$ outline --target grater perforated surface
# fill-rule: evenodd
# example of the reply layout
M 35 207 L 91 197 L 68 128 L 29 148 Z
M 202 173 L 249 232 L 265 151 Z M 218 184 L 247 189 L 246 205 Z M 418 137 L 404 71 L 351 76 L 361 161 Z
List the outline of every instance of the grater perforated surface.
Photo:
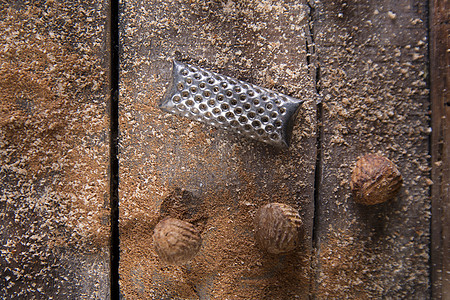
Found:
M 229 129 L 250 138 L 280 147 L 287 147 L 292 129 L 292 119 L 303 101 L 229 77 L 176 61 L 173 62 L 173 79 L 160 105 L 161 109 L 175 114 L 206 123 L 219 128 Z

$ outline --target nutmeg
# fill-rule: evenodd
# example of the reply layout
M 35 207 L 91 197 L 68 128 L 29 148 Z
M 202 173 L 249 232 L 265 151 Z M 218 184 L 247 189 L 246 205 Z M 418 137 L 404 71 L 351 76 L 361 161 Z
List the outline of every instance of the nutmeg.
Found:
M 297 210 L 288 205 L 279 203 L 271 203 L 259 208 L 254 219 L 255 233 L 255 239 L 260 248 L 272 254 L 286 253 L 295 249 L 300 243 L 303 234 L 302 221 Z
M 401 175 L 394 163 L 388 159 L 382 156 L 374 154 L 367 154 L 358 160 L 352 173 L 350 186 L 352 191 L 354 200 L 359 203 L 367 205 L 372 205 L 382 203 L 395 197 L 400 190 L 403 180 Z
M 155 227 L 153 237 L 156 252 L 161 260 L 170 264 L 181 264 L 186 262 L 193 258 L 197 254 L 200 249 L 202 240 L 200 234 L 192 224 L 178 219 L 168 217 L 159 222 Z

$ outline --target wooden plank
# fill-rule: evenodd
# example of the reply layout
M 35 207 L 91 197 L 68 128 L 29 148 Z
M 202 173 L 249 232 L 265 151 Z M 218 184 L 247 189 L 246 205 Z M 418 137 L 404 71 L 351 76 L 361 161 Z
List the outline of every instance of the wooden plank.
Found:
M 304 1 L 285 1 L 271 4 L 263 1 L 234 2 L 174 1 L 124 1 L 121 20 L 122 36 L 120 111 L 120 234 L 121 238 L 120 277 L 121 292 L 126 299 L 291 299 L 308 297 L 310 282 L 310 264 L 315 155 L 315 88 L 307 61 L 308 14 L 309 8 Z M 288 150 L 276 150 L 268 146 L 247 140 L 225 131 L 162 112 L 158 106 L 167 85 L 171 78 L 171 62 L 175 57 L 202 67 L 299 98 L 308 100 L 299 118 L 301 123 L 295 127 L 292 147 Z M 254 244 L 252 219 L 258 207 L 272 201 L 287 203 L 299 209 L 304 219 L 307 239 L 301 249 L 294 254 L 277 257 L 263 255 Z M 171 211 L 175 215 L 187 214 L 190 219 L 203 220 L 203 245 L 199 254 L 192 262 L 182 266 L 167 266 L 159 261 L 152 245 L 152 231 L 157 222 Z M 186 190 L 175 198 L 170 196 L 178 188 Z
M 108 123 L 106 103 L 108 90 L 104 57 L 106 49 L 106 14 L 107 2 L 83 3 L 76 1 L 13 1 L 9 3 L 3 1 L 0 5 L 0 86 L 0 270 L 0 299 L 61 299 L 74 298 L 105 299 L 109 294 L 109 217 L 107 168 L 108 164 Z
M 450 6 L 449 1 L 430 1 L 430 80 L 432 111 L 432 137 L 431 141 L 432 161 L 432 237 L 431 259 L 432 265 L 432 298 L 437 299 L 446 299 L 450 297 L 450 191 L 450 114 L 449 73 L 448 66 L 450 61 L 448 51 L 450 44 L 448 36 L 450 29 L 448 22 L 450 15 Z
M 430 297 L 429 264 L 430 220 L 430 160 L 429 149 L 430 125 L 427 77 L 427 5 L 421 1 L 339 1 L 324 0 L 314 2 L 316 6 L 314 28 L 318 59 L 320 63 L 320 87 L 323 101 L 322 175 L 317 208 L 316 236 L 318 270 L 315 294 L 317 298 L 346 298 L 355 299 L 382 298 L 405 299 L 426 299 Z M 398 199 L 373 207 L 354 204 L 349 187 L 351 171 L 358 157 L 367 153 L 380 153 L 396 163 L 405 180 Z

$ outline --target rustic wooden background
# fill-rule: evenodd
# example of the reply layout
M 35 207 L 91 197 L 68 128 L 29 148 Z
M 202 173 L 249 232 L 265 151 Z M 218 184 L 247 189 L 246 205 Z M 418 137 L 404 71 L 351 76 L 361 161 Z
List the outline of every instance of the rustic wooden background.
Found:
M 119 164 L 120 295 L 125 299 L 267 299 L 346 298 L 445 299 L 450 296 L 449 187 L 449 97 L 448 92 L 449 6 L 447 0 L 355 1 L 138 1 L 132 0 L 88 3 L 73 1 L 0 1 L 0 110 L 0 267 L 0 299 L 25 298 L 119 299 L 117 293 L 111 294 L 110 270 L 116 270 L 110 263 L 110 113 L 111 62 L 110 33 L 112 27 L 120 29 L 119 135 Z M 287 150 L 277 150 L 212 127 L 164 113 L 157 106 L 170 79 L 172 59 L 180 59 L 208 69 L 306 100 L 294 130 L 292 146 Z M 255 247 L 252 232 L 252 217 L 259 206 L 272 201 L 287 203 L 299 209 L 305 224 L 306 240 L 296 253 L 279 257 L 266 256 Z M 354 204 L 349 189 L 349 177 L 357 157 L 368 153 L 381 153 L 397 163 L 405 181 L 397 200 L 373 207 Z M 186 266 L 167 266 L 159 262 L 151 244 L 152 229 L 163 215 L 183 213 L 200 222 L 204 242 L 200 254 Z M 120 23 L 112 25 L 108 20 L 110 6 L 120 6 Z

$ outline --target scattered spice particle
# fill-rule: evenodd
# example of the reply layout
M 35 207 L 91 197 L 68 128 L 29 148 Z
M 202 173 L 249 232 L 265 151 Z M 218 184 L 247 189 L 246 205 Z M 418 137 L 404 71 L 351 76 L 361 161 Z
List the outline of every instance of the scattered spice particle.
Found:
M 395 20 L 397 17 L 397 15 L 391 11 L 387 11 L 389 12 L 387 13 L 389 18 L 392 20 Z

